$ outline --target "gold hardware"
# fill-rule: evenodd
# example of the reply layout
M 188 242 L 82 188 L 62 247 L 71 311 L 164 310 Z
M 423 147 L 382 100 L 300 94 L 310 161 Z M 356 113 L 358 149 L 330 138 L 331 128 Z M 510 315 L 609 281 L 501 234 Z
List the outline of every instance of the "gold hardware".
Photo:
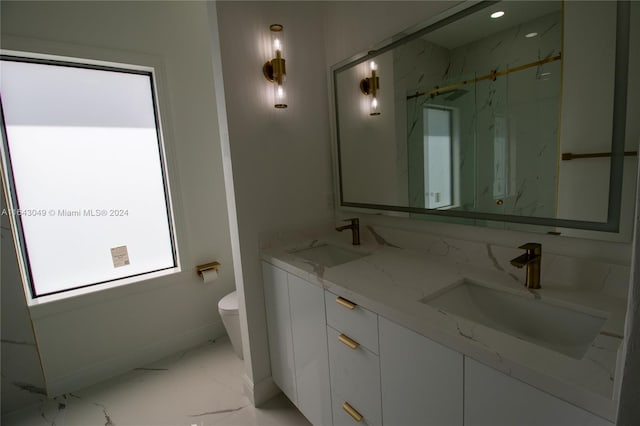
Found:
M 285 59 L 282 56 L 283 45 L 282 36 L 283 26 L 280 24 L 274 24 L 270 25 L 274 52 L 275 57 L 264 64 L 262 70 L 265 77 L 268 81 L 275 84 L 275 91 L 274 93 L 275 99 L 274 108 L 287 108 L 285 96 L 284 85 L 286 73 Z
M 423 96 L 437 96 L 456 89 L 467 84 L 470 84 L 485 80 L 491 80 L 495 81 L 497 77 L 505 75 L 514 72 L 519 71 L 533 67 L 556 61 L 561 59 L 561 55 L 550 57 L 516 67 L 507 69 L 500 71 L 493 71 L 486 75 L 472 79 L 466 80 L 442 87 L 436 87 L 427 91 L 407 96 L 406 99 L 411 99 Z
M 283 76 L 286 74 L 285 59 L 279 57 L 280 53 L 278 53 L 276 58 L 266 62 L 263 66 L 263 73 L 266 79 L 271 82 L 276 82 L 280 84 L 282 83 Z
M 519 247 L 526 250 L 526 253 L 511 260 L 510 263 L 519 269 L 526 265 L 526 279 L 525 284 L 527 288 L 534 289 L 540 289 L 541 253 L 541 244 L 537 243 L 527 243 Z
M 353 310 L 357 305 L 354 303 L 350 301 L 339 296 L 336 298 L 336 302 L 341 305 L 347 308 L 348 309 Z
M 503 205 L 504 201 L 501 199 L 497 199 L 496 202 L 496 204 L 500 206 Z
M 344 344 L 350 348 L 354 350 L 358 348 L 360 344 L 347 336 L 343 334 L 340 334 L 338 338 L 340 342 Z
M 350 229 L 352 230 L 352 245 L 360 245 L 360 240 L 359 219 L 357 218 L 353 218 L 349 219 L 345 219 L 344 221 L 350 221 L 351 223 L 350 225 L 346 225 L 335 228 L 337 231 L 342 232 L 343 230 Z
M 561 157 L 563 161 L 567 161 L 575 159 L 592 158 L 607 157 L 611 157 L 612 154 L 607 152 L 603 153 L 592 153 L 584 154 L 562 153 Z M 625 151 L 623 156 L 636 156 L 639 154 L 635 151 Z
M 358 422 L 362 421 L 363 417 L 360 413 L 347 402 L 344 402 L 342 406 L 343 410 L 347 412 L 356 422 Z
M 209 270 L 215 270 L 217 273 L 220 266 L 220 263 L 216 261 L 208 263 L 205 264 L 199 265 L 196 268 L 198 275 L 202 276 L 202 273 Z
M 362 94 L 367 95 L 372 94 L 370 95 L 376 96 L 377 91 L 379 88 L 379 78 L 376 74 L 376 70 L 372 70 L 372 76 L 367 78 L 363 78 L 360 82 L 360 90 Z

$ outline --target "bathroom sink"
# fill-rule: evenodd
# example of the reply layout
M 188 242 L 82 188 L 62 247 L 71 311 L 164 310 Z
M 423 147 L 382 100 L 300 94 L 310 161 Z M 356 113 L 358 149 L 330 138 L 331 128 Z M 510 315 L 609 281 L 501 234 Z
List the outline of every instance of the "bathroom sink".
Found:
M 349 250 L 336 246 L 328 244 L 324 244 L 289 252 L 295 256 L 326 267 L 332 267 L 358 259 L 368 255 L 367 253 L 362 253 Z
M 439 294 L 419 300 L 425 304 L 530 342 L 564 354 L 576 359 L 582 358 L 608 318 L 583 312 L 552 304 L 539 299 L 513 294 L 483 286 L 465 279 L 457 285 Z

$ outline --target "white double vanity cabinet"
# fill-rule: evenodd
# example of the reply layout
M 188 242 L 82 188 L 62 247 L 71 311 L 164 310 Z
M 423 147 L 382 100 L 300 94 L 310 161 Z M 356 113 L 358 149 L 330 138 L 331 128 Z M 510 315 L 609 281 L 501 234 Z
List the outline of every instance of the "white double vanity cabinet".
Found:
M 404 327 L 325 289 L 321 285 L 308 282 L 263 260 L 263 272 L 272 374 L 273 380 L 311 423 L 317 426 L 369 425 L 374 426 L 473 426 L 477 425 L 506 426 L 581 426 L 612 425 L 608 421 L 491 368 Z

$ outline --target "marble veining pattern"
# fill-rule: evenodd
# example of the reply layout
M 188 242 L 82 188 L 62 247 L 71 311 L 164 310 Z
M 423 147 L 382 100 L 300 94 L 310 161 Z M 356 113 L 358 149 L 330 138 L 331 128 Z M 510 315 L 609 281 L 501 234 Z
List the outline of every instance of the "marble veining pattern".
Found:
M 137 368 L 126 374 L 77 392 L 65 394 L 55 398 L 47 398 L 44 389 L 17 381 L 14 385 L 37 396 L 38 404 L 10 413 L 2 413 L 2 425 L 7 426 L 175 426 L 230 426 L 271 425 L 296 426 L 309 424 L 294 406 L 282 395 L 269 402 L 262 409 L 256 409 L 242 393 L 243 362 L 236 357 L 226 337 L 191 350 L 185 351 L 151 365 Z
M 366 228 L 374 238 L 377 244 L 379 245 L 391 247 L 396 248 L 401 248 L 396 245 L 393 244 L 384 239 L 381 235 L 377 233 L 373 227 L 369 225 L 366 225 Z
M 299 247 L 305 244 L 292 242 L 281 247 L 272 246 L 263 252 L 263 259 L 289 272 L 346 298 L 418 333 L 569 402 L 606 418 L 613 419 L 616 404 L 612 400 L 617 357 L 624 328 L 625 300 L 622 289 L 628 285 L 629 267 L 570 258 L 543 251 L 542 270 L 542 290 L 529 290 L 524 287 L 525 270 L 513 267 L 509 260 L 523 253 L 521 249 L 491 244 L 449 239 L 433 235 L 382 227 L 365 226 L 361 234 L 362 246 L 350 246 L 349 239 L 337 233 L 326 233 L 320 240 L 325 244 L 332 244 L 368 255 L 353 261 L 322 269 L 322 277 L 315 273 L 318 265 L 298 259 L 286 247 Z M 576 359 L 419 302 L 459 284 L 465 277 L 485 286 L 521 296 L 550 301 L 557 305 L 596 315 L 608 315 L 608 319 L 582 359 Z

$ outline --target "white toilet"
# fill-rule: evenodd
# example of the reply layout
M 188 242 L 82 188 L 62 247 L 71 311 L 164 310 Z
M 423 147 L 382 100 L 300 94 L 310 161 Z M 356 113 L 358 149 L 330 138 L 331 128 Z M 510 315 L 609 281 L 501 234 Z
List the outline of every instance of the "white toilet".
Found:
M 243 359 L 241 335 L 240 328 L 238 302 L 237 292 L 233 291 L 222 298 L 218 304 L 218 310 L 223 322 L 225 328 L 230 339 L 233 349 L 240 359 Z

